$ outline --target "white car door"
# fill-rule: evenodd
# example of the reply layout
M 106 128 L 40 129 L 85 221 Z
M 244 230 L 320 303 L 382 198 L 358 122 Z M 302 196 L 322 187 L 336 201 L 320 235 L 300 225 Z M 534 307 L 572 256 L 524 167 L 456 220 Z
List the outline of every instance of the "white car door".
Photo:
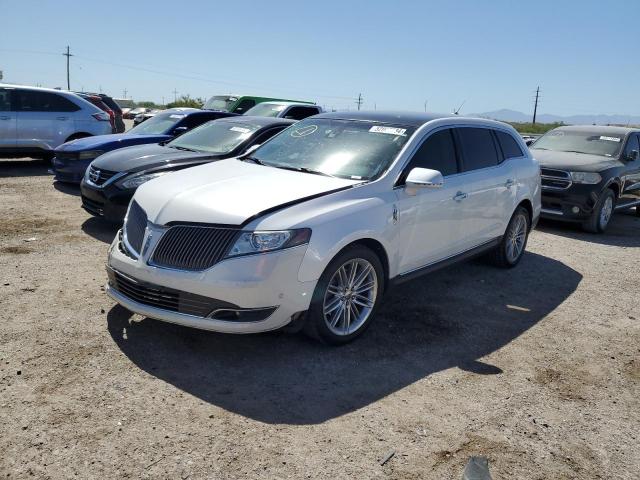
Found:
M 491 129 L 474 127 L 459 127 L 454 130 L 461 155 L 463 175 L 468 179 L 468 191 L 465 191 L 466 197 L 460 202 L 464 204 L 464 217 L 462 225 L 465 249 L 470 249 L 496 239 L 502 235 L 515 206 L 516 192 L 516 184 L 515 171 L 511 162 L 504 162 L 501 150 Z
M 467 180 L 464 175 L 458 175 L 458 162 L 452 134 L 448 127 L 430 134 L 415 153 L 404 170 L 396 188 L 397 202 L 397 225 L 401 229 L 399 237 L 399 272 L 404 274 L 447 258 L 463 251 L 464 242 L 461 222 L 461 218 L 465 215 L 463 202 L 459 201 L 459 192 L 467 190 Z M 403 187 L 403 182 L 410 170 L 417 167 L 441 171 L 444 177 L 443 187 L 418 189 L 412 196 Z
M 0 88 L 0 148 L 11 149 L 16 148 L 16 119 L 17 115 L 15 111 L 12 111 L 11 93 L 12 89 Z
M 72 113 L 68 111 L 62 111 L 61 104 L 71 103 L 55 93 L 35 90 L 24 90 L 16 89 L 18 100 L 17 129 L 17 146 L 23 148 L 34 148 L 48 150 L 52 150 L 64 141 L 74 131 L 74 122 Z

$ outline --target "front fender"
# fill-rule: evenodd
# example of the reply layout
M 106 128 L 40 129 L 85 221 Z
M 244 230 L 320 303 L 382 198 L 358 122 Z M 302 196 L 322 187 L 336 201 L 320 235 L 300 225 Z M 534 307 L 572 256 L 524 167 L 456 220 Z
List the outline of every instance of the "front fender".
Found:
M 390 273 L 394 275 L 398 254 L 391 246 L 399 244 L 396 239 L 398 232 L 393 220 L 393 204 L 384 202 L 366 202 L 354 208 L 340 209 L 342 215 L 338 218 L 333 218 L 313 228 L 312 238 L 300 267 L 298 277 L 300 282 L 317 281 L 332 259 L 349 244 L 365 239 L 375 240 L 382 246 L 388 258 Z

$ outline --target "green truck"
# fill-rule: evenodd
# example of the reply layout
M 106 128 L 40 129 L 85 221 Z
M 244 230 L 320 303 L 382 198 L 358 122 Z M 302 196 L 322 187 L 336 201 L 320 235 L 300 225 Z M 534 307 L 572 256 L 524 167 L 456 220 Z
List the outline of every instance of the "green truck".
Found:
M 300 103 L 315 105 L 315 102 L 293 100 L 245 95 L 217 95 L 209 98 L 202 109 L 229 111 L 227 112 L 242 114 L 254 106 L 260 103 L 274 101 L 282 101 Z

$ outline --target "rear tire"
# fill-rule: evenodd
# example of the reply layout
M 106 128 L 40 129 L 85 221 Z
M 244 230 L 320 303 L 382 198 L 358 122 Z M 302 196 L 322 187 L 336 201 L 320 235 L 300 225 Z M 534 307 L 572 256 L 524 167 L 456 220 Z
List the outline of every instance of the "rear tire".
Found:
M 615 206 L 615 194 L 611 189 L 607 189 L 600 197 L 593 210 L 593 212 L 590 218 L 582 224 L 584 230 L 591 233 L 603 233 L 606 229 L 614 212 Z
M 513 214 L 502 238 L 499 244 L 493 252 L 491 259 L 492 263 L 497 266 L 503 268 L 513 268 L 519 263 L 525 251 L 528 239 L 530 227 L 529 211 L 520 205 Z
M 383 267 L 377 255 L 370 249 L 359 245 L 355 245 L 344 250 L 331 261 L 321 276 L 316 286 L 308 312 L 304 329 L 306 334 L 324 343 L 332 345 L 340 345 L 348 343 L 360 336 L 369 326 L 376 313 L 384 291 L 385 280 Z

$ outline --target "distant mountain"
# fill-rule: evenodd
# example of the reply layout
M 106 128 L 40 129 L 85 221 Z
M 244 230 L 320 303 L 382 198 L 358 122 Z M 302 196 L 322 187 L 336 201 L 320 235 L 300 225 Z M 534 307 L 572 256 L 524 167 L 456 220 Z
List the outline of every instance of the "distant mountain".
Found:
M 539 114 L 537 117 L 537 122 L 544 123 L 550 123 L 563 122 L 566 124 L 592 124 L 594 123 L 599 125 L 614 124 L 624 125 L 628 124 L 633 125 L 640 125 L 640 116 L 608 115 L 584 115 L 562 116 L 550 114 Z M 496 120 L 511 122 L 531 122 L 532 118 L 532 114 L 527 114 L 517 111 L 506 109 L 502 109 L 494 111 L 472 114 L 470 116 L 495 119 Z

